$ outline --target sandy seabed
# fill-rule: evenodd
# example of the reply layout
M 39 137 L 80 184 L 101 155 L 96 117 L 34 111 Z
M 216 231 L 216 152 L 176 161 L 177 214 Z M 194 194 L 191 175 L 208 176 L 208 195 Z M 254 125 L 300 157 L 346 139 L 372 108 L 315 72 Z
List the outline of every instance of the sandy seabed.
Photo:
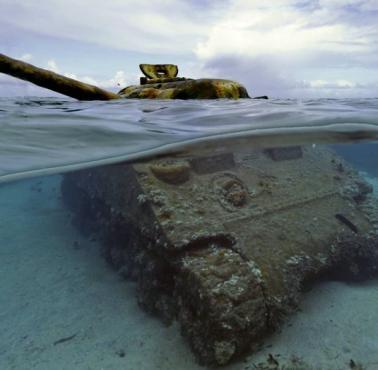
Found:
M 166 327 L 158 320 L 148 315 L 139 308 L 136 301 L 134 284 L 124 280 L 106 264 L 100 254 L 100 247 L 96 241 L 85 239 L 71 224 L 71 217 L 60 201 L 60 176 L 53 176 L 0 185 L 0 369 L 30 370 L 35 369 L 57 370 L 90 369 L 123 370 L 148 370 L 159 369 L 174 370 L 205 369 L 197 364 L 187 344 L 180 334 L 177 325 Z M 322 283 L 303 295 L 300 311 L 288 319 L 280 332 L 267 339 L 259 352 L 222 369 L 229 370 L 256 369 L 255 365 L 262 362 L 266 364 L 270 354 L 282 365 L 299 358 L 313 369 L 329 370 L 350 369 L 350 360 L 362 364 L 364 369 L 378 370 L 378 280 L 371 280 L 363 283 L 354 284 L 337 282 Z M 376 186 L 378 196 L 378 179 L 370 178 L 370 182 Z

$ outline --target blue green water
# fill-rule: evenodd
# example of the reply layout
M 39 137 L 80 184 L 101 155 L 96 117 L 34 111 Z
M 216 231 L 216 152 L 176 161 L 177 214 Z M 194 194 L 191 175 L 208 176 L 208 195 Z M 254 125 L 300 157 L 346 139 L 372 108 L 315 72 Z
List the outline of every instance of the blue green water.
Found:
M 79 102 L 62 99 L 19 98 L 21 99 L 0 99 L 0 182 L 40 174 L 60 173 L 64 171 L 126 160 L 132 160 L 155 155 L 201 147 L 212 151 L 214 147 L 237 145 L 248 140 L 248 144 L 256 148 L 297 143 L 346 142 L 358 140 L 378 140 L 378 99 L 360 99 L 334 100 L 330 99 L 308 100 L 263 100 L 173 101 L 123 100 L 111 102 Z
M 84 235 L 74 226 L 72 214 L 63 203 L 60 188 L 63 174 L 68 171 L 125 161 L 132 161 L 179 152 L 195 153 L 200 150 L 207 155 L 243 148 L 254 151 L 277 146 L 328 144 L 360 173 L 372 187 L 373 194 L 378 197 L 378 99 L 331 100 L 213 101 L 153 101 L 79 102 L 63 99 L 18 98 L 0 99 L 0 369 L 30 370 L 73 369 L 143 370 L 162 369 L 174 370 L 205 369 L 197 363 L 177 325 L 167 327 L 138 307 L 134 283 L 123 279 L 107 264 L 101 254 L 102 246 L 100 240 Z M 325 281 L 304 295 L 299 311 L 287 320 L 280 331 L 266 340 L 261 350 L 225 367 L 229 370 L 256 369 L 259 362 L 276 369 L 269 361 L 269 353 L 283 365 L 299 359 L 310 366 L 299 369 L 343 370 L 350 369 L 350 359 L 370 370 L 378 370 L 378 280 L 373 278 L 362 282 Z

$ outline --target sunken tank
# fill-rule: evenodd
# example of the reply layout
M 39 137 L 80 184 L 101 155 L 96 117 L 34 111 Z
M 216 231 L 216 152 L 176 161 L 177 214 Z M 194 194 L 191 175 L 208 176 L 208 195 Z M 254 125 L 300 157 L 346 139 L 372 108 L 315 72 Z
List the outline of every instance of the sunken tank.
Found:
M 28 81 L 40 86 L 79 100 L 110 100 L 126 98 L 148 98 L 171 99 L 205 99 L 228 98 L 236 99 L 249 97 L 247 91 L 244 86 L 234 81 L 218 79 L 190 79 L 181 77 L 177 77 L 178 69 L 176 65 L 168 64 L 161 64 L 157 65 L 147 64 L 141 64 L 140 67 L 145 76 L 141 78 L 140 85 L 129 86 L 121 90 L 116 94 L 93 85 L 87 84 L 32 65 L 19 60 L 14 59 L 0 53 L 0 73 L 4 73 L 20 79 Z M 259 98 L 268 98 L 264 96 Z
M 119 91 L 118 95 L 123 98 L 142 98 L 165 99 L 206 99 L 227 98 L 232 99 L 245 98 L 249 98 L 248 93 L 244 86 L 235 81 L 220 79 L 193 79 L 177 77 L 178 69 L 177 65 L 168 64 L 158 65 L 144 64 L 140 64 L 140 68 L 145 76 L 140 78 L 140 85 L 135 85 L 129 86 Z
M 222 365 L 255 348 L 261 339 L 278 328 L 283 319 L 298 308 L 299 297 L 303 288 L 327 277 L 362 279 L 376 274 L 378 259 L 378 201 L 372 194 L 372 189 L 349 164 L 325 146 L 294 146 L 256 150 L 250 147 L 242 147 L 224 152 L 179 154 L 135 163 L 124 163 L 80 171 L 64 175 L 62 186 L 63 201 L 72 210 L 74 223 L 84 232 L 100 235 L 106 258 L 124 277 L 136 280 L 138 301 L 144 309 L 159 316 L 167 323 L 176 320 L 201 364 Z M 177 77 L 177 65 L 140 65 L 144 75 L 140 85 L 127 87 L 116 94 L 31 65 L 0 54 L 0 72 L 5 73 L 80 100 L 109 100 L 123 98 L 166 98 L 175 99 L 248 98 L 248 93 L 243 86 L 233 81 L 204 79 L 194 80 Z
M 76 225 L 87 233 L 100 233 L 106 258 L 122 275 L 136 281 L 138 302 L 146 311 L 158 315 L 167 323 L 176 320 L 198 359 L 203 364 L 222 365 L 255 348 L 261 339 L 278 328 L 284 317 L 297 310 L 301 289 L 328 275 L 339 278 L 363 278 L 376 274 L 378 258 L 378 202 L 372 195 L 372 189 L 348 164 L 327 147 L 297 146 L 258 151 L 241 149 L 226 153 L 180 155 L 129 164 L 124 163 L 66 174 L 62 184 L 63 200 L 72 209 Z
M 256 347 L 263 338 L 277 329 L 284 318 L 297 309 L 301 291 L 306 287 L 327 276 L 341 278 L 365 278 L 376 274 L 378 259 L 378 201 L 373 197 L 371 186 L 347 163 L 326 146 L 294 146 L 261 150 L 246 147 L 209 154 L 204 152 L 184 153 L 133 163 L 124 163 L 79 171 L 65 175 L 62 184 L 63 201 L 73 210 L 74 222 L 85 233 L 95 233 L 101 238 L 105 257 L 124 277 L 136 281 L 138 302 L 146 311 L 159 316 L 166 324 L 176 320 L 198 359 L 202 364 L 223 365 Z M 176 98 L 180 96 L 172 85 L 188 81 L 178 79 L 176 66 L 161 66 L 141 65 L 144 76 L 140 86 L 129 87 L 119 92 L 130 97 L 163 98 Z M 195 98 L 202 92 L 189 89 L 188 97 Z M 211 85 L 216 92 L 216 83 Z

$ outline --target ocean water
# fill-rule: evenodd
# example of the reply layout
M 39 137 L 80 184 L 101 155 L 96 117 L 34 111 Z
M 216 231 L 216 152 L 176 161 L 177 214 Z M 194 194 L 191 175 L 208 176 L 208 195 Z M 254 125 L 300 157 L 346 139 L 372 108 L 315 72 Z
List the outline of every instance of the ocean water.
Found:
M 65 98 L 2 98 L 0 103 L 0 369 L 203 369 L 195 350 L 191 350 L 191 341 L 204 339 L 210 348 L 218 348 L 218 361 L 231 356 L 225 369 L 378 369 L 378 285 L 375 262 L 378 256 L 378 99 L 166 101 L 132 100 L 109 102 L 76 102 Z M 270 319 L 263 317 L 270 329 L 243 354 L 232 355 L 260 322 L 258 304 L 254 316 L 244 309 L 240 315 L 241 322 L 254 322 L 245 331 L 233 328 L 234 320 L 224 319 L 232 327 L 223 333 L 217 326 L 227 311 L 222 302 L 227 298 L 234 310 L 256 289 L 262 288 Z M 163 234 L 154 234 L 156 220 L 178 252 L 170 254 L 158 240 Z M 236 258 L 241 258 L 237 269 L 223 275 L 218 272 Z M 273 306 L 288 311 L 276 327 Z M 207 257 L 218 258 L 219 265 L 198 267 Z M 202 302 L 202 296 L 213 296 L 212 304 Z M 192 313 L 191 319 L 183 320 L 185 309 Z M 163 273 L 157 260 L 164 254 Z M 208 329 L 196 332 L 195 324 Z M 191 249 L 209 254 L 197 256 Z M 201 272 L 211 271 L 202 281 Z M 186 281 L 184 276 L 194 276 L 194 280 Z
M 267 100 L 174 101 L 133 100 L 105 102 L 79 102 L 61 99 L 20 98 L 20 99 L 0 99 L 0 120 L 1 124 L 0 153 L 2 160 L 0 168 L 0 182 L 42 174 L 61 173 L 65 171 L 129 160 L 135 160 L 178 151 L 202 148 L 212 151 L 215 146 L 218 150 L 225 142 L 228 149 L 232 145 L 239 146 L 244 142 L 257 148 L 298 143 L 355 142 L 361 140 L 378 140 L 378 126 L 377 119 L 378 99 L 335 100 L 329 99 L 304 101 L 294 100 Z

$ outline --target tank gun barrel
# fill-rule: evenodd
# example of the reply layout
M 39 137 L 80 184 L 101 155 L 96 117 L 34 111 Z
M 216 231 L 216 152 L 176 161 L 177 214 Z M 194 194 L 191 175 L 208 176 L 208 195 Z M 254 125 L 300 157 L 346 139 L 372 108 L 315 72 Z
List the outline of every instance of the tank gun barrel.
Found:
M 46 88 L 70 97 L 80 100 L 105 100 L 118 99 L 121 97 L 116 94 L 99 88 L 95 86 L 78 81 L 58 74 L 51 71 L 36 67 L 28 63 L 11 58 L 3 54 L 0 54 L 0 73 L 4 73 L 20 79 L 28 81 L 41 87 Z

